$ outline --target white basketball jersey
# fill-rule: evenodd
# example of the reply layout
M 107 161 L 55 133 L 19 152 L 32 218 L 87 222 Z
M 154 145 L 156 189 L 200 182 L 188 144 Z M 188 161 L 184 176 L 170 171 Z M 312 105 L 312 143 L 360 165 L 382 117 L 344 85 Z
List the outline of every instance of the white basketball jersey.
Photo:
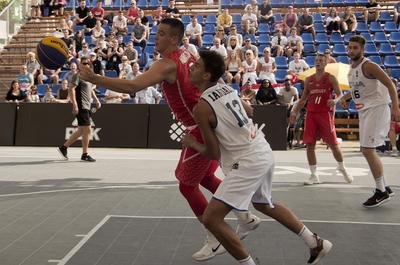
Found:
M 351 67 L 348 74 L 348 78 L 353 100 L 356 104 L 357 110 L 362 110 L 381 105 L 389 104 L 391 101 L 388 90 L 378 79 L 373 79 L 367 78 L 364 74 L 362 70 L 362 65 L 369 60 L 364 57 L 362 61 L 358 66 L 354 68 Z
M 217 125 L 215 129 L 215 132 L 220 144 L 221 158 L 221 168 L 231 167 L 235 163 L 244 158 L 248 158 L 249 153 L 259 152 L 265 152 L 266 150 L 270 150 L 269 145 L 266 141 L 262 132 L 262 127 L 255 126 L 252 120 L 247 115 L 239 97 L 234 89 L 226 85 L 217 84 L 203 92 L 201 98 L 207 101 L 214 111 L 217 119 Z

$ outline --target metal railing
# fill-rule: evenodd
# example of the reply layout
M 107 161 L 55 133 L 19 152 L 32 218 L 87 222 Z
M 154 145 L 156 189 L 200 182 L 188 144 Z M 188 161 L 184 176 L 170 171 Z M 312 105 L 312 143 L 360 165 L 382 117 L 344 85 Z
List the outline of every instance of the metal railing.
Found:
M 30 1 L 22 0 L 12 0 L 9 4 L 0 14 L 0 47 L 3 47 L 18 30 L 24 19 L 24 15 L 29 12 L 30 5 Z

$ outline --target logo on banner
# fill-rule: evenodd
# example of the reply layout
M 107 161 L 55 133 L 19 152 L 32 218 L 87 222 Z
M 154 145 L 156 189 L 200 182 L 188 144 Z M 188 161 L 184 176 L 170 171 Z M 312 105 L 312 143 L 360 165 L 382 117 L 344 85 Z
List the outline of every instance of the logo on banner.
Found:
M 172 112 L 171 114 L 174 121 L 173 125 L 172 123 L 169 130 L 169 135 L 172 140 L 177 142 L 181 142 L 182 138 L 183 135 L 186 129 L 186 128 L 181 122 L 177 121 L 176 122 L 175 116 Z
M 90 122 L 92 129 L 91 135 L 90 138 L 91 141 L 100 141 L 100 139 L 99 132 L 103 129 L 101 128 L 95 128 L 95 124 L 92 118 L 90 118 Z M 72 122 L 71 125 L 74 127 L 66 127 L 65 136 L 65 140 L 68 140 L 73 133 L 78 129 L 78 121 L 76 117 Z M 90 113 L 94 113 L 98 110 L 97 109 L 93 107 L 90 111 L 92 112 Z M 82 138 L 83 137 L 79 137 L 78 140 L 81 140 Z

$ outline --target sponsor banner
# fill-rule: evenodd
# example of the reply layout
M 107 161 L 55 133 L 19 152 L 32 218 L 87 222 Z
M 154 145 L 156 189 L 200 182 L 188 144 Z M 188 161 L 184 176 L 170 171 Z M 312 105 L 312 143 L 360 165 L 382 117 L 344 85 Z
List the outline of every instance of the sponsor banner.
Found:
M 148 105 L 116 104 L 103 104 L 101 109 L 97 110 L 94 106 L 91 110 L 91 116 L 92 132 L 90 146 L 107 147 L 122 147 L 147 148 L 148 110 Z M 21 104 L 18 114 L 15 145 L 34 146 L 58 146 L 64 143 L 69 138 L 72 133 L 78 129 L 76 117 L 72 114 L 72 106 L 68 104 L 34 103 Z M 79 139 L 73 146 L 80 146 L 81 143 Z
M 1 123 L 0 136 L 0 145 L 3 146 L 10 146 L 14 145 L 14 138 L 15 128 L 16 118 L 17 104 L 13 103 L 4 103 L 0 104 L 0 119 Z

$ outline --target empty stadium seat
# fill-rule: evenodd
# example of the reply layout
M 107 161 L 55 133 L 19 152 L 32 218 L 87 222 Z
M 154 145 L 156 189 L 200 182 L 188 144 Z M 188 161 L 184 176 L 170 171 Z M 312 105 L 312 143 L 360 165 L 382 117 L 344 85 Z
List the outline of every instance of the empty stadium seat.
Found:
M 232 23 L 236 24 L 241 23 L 241 15 L 235 14 L 236 15 L 232 15 Z
M 380 22 L 374 21 L 373 20 L 370 24 L 370 28 L 369 29 L 371 33 L 379 32 L 383 32 L 383 30 Z
M 373 43 L 366 43 L 365 48 L 365 54 L 366 56 L 375 55 L 379 55 L 379 51 L 378 53 L 377 48 L 375 44 Z
M 269 34 L 264 33 L 260 33 L 258 39 L 258 44 L 261 45 L 265 45 L 270 43 L 270 39 Z
M 205 25 L 204 29 L 203 34 L 213 34 L 215 33 L 215 29 L 216 29 L 214 24 L 205 24 Z
M 287 58 L 286 56 L 279 56 L 275 57 L 275 63 L 278 69 L 288 69 L 288 65 Z
M 311 68 L 315 66 L 315 60 L 316 56 L 314 55 L 308 55 L 310 56 L 306 56 L 304 59 L 306 62 Z
M 324 24 L 321 22 L 315 22 L 314 24 L 314 28 L 316 33 L 326 33 L 326 30 Z
M 243 6 L 243 1 L 241 0 L 232 0 L 231 5 L 231 7 L 236 8 L 242 8 Z
M 383 56 L 390 55 L 395 55 L 395 54 L 392 48 L 390 43 L 381 43 L 379 49 L 379 55 Z
M 355 35 L 355 33 L 353 32 L 348 32 L 344 34 L 343 39 L 346 45 L 347 44 L 348 44 L 351 37 Z
M 397 32 L 398 32 L 398 29 L 396 23 L 393 21 L 390 21 L 386 22 L 384 26 L 384 30 L 386 33 Z
M 390 76 L 393 78 L 400 79 L 400 69 L 392 69 L 391 72 Z
M 346 64 L 350 64 L 348 56 L 339 56 L 337 57 L 336 58 L 337 62 L 338 62 Z
M 393 55 L 389 55 L 384 58 L 384 63 L 385 67 L 390 68 L 396 68 L 396 69 L 400 68 L 400 64 L 399 64 L 396 56 Z
M 365 39 L 367 43 L 370 42 L 368 43 L 373 43 L 373 39 L 372 35 L 368 32 L 363 32 L 359 34 Z
M 229 0 L 221 0 L 221 5 L 222 9 L 229 8 L 231 7 L 231 1 Z
M 329 44 L 329 40 L 327 35 L 324 33 L 317 33 L 315 37 L 315 43 L 318 44 Z
M 386 42 L 388 43 L 389 42 L 386 36 L 385 32 L 377 32 L 374 37 L 374 42 L 377 43 L 386 43 Z
M 324 54 L 324 53 L 326 49 L 330 49 L 330 48 L 329 44 L 320 44 L 318 47 L 318 54 Z
M 365 32 L 369 32 L 368 25 L 364 22 L 359 21 L 357 24 L 357 26 L 356 30 L 358 33 Z
M 138 0 L 137 3 L 137 7 L 141 8 L 142 9 L 146 9 L 148 7 L 148 3 L 147 0 Z M 159 4 L 158 0 L 151 0 L 150 3 L 153 4 L 154 2 L 155 1 L 156 1 L 158 5 L 159 5 Z M 150 7 L 154 7 L 152 4 Z M 127 2 L 129 5 L 128 1 Z
M 302 33 L 301 36 L 302 39 L 304 44 L 308 44 L 308 43 L 312 44 L 314 43 L 314 39 L 312 34 L 310 33 Z
M 390 13 L 391 12 L 380 12 L 379 21 L 383 22 L 392 21 L 393 21 L 393 19 Z
M 213 41 L 214 37 L 212 34 L 204 34 L 203 37 L 203 45 L 204 47 L 208 46 L 212 46 L 213 45 Z
M 313 43 L 305 43 L 303 49 L 303 53 L 305 56 L 310 55 L 315 55 L 316 51 L 316 49 Z
M 333 32 L 330 37 L 330 43 L 333 44 L 344 44 L 344 42 L 343 38 L 340 33 L 337 32 Z
M 382 68 L 386 68 L 385 67 L 380 56 L 376 55 L 374 56 L 369 56 L 368 59 L 377 64 Z
M 258 33 L 260 34 L 265 33 L 269 33 L 270 31 L 270 27 L 268 23 L 261 23 L 259 24 Z
M 347 55 L 347 53 L 346 48 L 344 44 L 335 44 L 333 47 L 333 48 L 332 52 L 334 56 L 338 56 L 343 55 L 343 56 Z
M 215 24 L 217 23 L 217 19 L 215 15 L 207 15 L 206 19 L 205 20 L 205 24 Z
M 275 78 L 278 83 L 283 83 L 287 74 L 287 70 L 285 69 L 277 69 L 277 71 L 275 73 Z
M 324 22 L 324 18 L 323 20 L 321 13 L 315 13 L 312 15 L 314 19 L 314 23 L 319 22 Z
M 397 43 L 395 47 L 394 51 L 396 55 L 400 55 L 400 43 Z

